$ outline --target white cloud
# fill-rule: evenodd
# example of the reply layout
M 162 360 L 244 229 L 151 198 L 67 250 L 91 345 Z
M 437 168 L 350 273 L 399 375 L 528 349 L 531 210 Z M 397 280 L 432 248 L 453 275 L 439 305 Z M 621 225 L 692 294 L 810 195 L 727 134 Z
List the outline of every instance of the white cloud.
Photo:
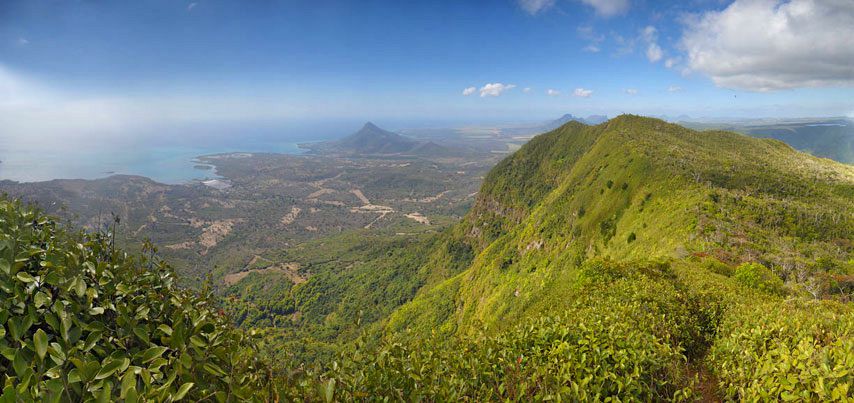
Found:
M 547 89 L 546 94 L 549 96 L 558 96 L 560 95 L 560 91 L 553 89 Z
M 682 91 L 682 88 L 678 86 L 674 85 L 670 85 L 667 90 L 667 91 L 672 93 L 674 92 L 678 92 Z
M 23 37 L 19 37 L 16 42 L 17 45 L 20 46 L 27 46 L 30 42 L 29 40 Z
M 653 26 L 647 26 L 642 30 L 641 31 L 641 35 L 645 42 L 652 42 L 656 40 L 657 38 L 657 29 Z
M 187 11 L 191 11 L 199 4 L 196 2 L 191 2 L 187 7 Z
M 594 8 L 597 14 L 604 17 L 609 17 L 622 14 L 629 10 L 630 4 L 629 0 L 580 0 L 584 3 Z
M 579 97 L 586 98 L 591 96 L 593 92 L 592 90 L 583 88 L 576 88 L 573 93 L 574 96 Z
M 555 0 L 518 0 L 518 3 L 521 8 L 530 14 L 534 15 L 542 11 L 546 10 L 550 8 L 555 4 Z
M 636 95 L 638 92 L 638 90 L 633 88 L 628 88 L 624 90 L 626 94 L 631 95 Z
M 676 57 L 672 57 L 666 59 L 664 64 L 666 68 L 672 68 L 677 65 L 680 61 L 680 58 Z
M 500 96 L 504 92 L 509 91 L 517 86 L 513 84 L 493 83 L 489 83 L 480 88 L 480 96 L 483 97 L 490 96 L 495 97 Z
M 531 92 L 531 88 L 529 87 L 525 87 L 522 91 L 525 93 L 529 93 Z
M 658 62 L 664 56 L 664 52 L 657 42 L 658 36 L 657 29 L 653 26 L 646 26 L 641 32 L 641 37 L 647 44 L 647 48 L 646 55 L 648 60 L 653 63 Z
M 463 96 L 468 96 L 474 94 L 477 90 L 477 88 L 472 86 L 473 87 L 468 87 L 463 90 L 462 93 Z
M 583 48 L 582 50 L 586 52 L 592 53 L 596 53 L 600 52 L 601 49 L 597 46 L 592 44 Z
M 686 19 L 681 45 L 687 54 L 687 64 L 690 69 L 707 75 L 720 87 L 758 91 L 766 91 L 791 88 L 843 85 L 854 85 L 854 2 L 847 0 L 737 0 L 721 11 L 710 11 Z
M 654 63 L 660 60 L 663 56 L 663 51 L 657 43 L 650 43 L 647 48 L 646 55 L 649 61 Z

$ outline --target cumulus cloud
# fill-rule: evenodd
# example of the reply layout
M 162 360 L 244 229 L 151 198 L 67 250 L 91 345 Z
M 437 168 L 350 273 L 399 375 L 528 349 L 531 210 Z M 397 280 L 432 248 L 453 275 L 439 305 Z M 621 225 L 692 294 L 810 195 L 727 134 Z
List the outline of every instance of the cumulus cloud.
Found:
M 670 85 L 667 90 L 667 91 L 672 93 L 674 92 L 678 92 L 682 91 L 682 88 L 678 86 L 674 85 Z
M 547 89 L 546 94 L 549 96 L 558 96 L 560 95 L 560 91 L 553 89 Z
M 623 14 L 629 9 L 630 5 L 629 0 L 581 0 L 583 3 L 593 7 L 597 14 L 604 17 L 609 17 Z
M 687 55 L 688 69 L 708 75 L 718 87 L 757 91 L 767 91 L 792 88 L 840 85 L 854 85 L 854 2 L 847 0 L 737 0 L 721 11 L 712 11 L 686 18 L 681 44 Z
M 646 55 L 649 61 L 654 63 L 660 60 L 663 56 L 663 52 L 660 46 L 656 43 L 650 43 L 647 48 Z
M 662 48 L 657 44 L 658 34 L 657 29 L 653 26 L 646 26 L 641 32 L 641 37 L 647 45 L 646 55 L 648 60 L 653 63 L 658 62 L 664 55 Z
M 518 3 L 521 8 L 530 14 L 534 15 L 539 13 L 550 8 L 555 4 L 555 0 L 518 0 Z
M 592 90 L 583 88 L 576 88 L 573 93 L 574 96 L 579 97 L 586 98 L 591 96 L 593 92 Z
M 638 90 L 633 88 L 628 88 L 624 90 L 625 93 L 629 95 L 636 95 L 638 92 Z
M 676 66 L 679 63 L 680 59 L 675 57 L 670 58 L 666 59 L 664 64 L 666 68 L 672 68 Z
M 477 88 L 472 86 L 473 87 L 468 87 L 463 90 L 462 93 L 463 96 L 468 96 L 474 94 L 477 90 Z
M 499 96 L 503 93 L 512 89 L 517 86 L 513 84 L 493 83 L 489 83 L 480 88 L 480 97 L 486 97 L 488 96 L 495 97 Z

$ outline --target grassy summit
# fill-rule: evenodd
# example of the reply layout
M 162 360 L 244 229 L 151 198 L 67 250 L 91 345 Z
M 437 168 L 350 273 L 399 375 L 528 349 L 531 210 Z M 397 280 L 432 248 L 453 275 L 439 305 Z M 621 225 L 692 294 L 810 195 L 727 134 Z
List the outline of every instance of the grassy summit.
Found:
M 850 208 L 854 195 L 854 167 L 800 153 L 779 141 L 758 139 L 728 132 L 697 132 L 659 120 L 625 115 L 594 127 L 573 122 L 535 139 L 494 168 L 487 177 L 474 208 L 452 232 L 451 244 L 466 245 L 477 252 L 461 272 L 448 272 L 442 263 L 433 269 L 448 278 L 393 315 L 390 328 L 442 328 L 452 333 L 469 331 L 483 324 L 500 327 L 510 317 L 533 315 L 563 299 L 579 265 L 590 258 L 609 258 L 617 261 L 702 258 L 732 267 L 745 262 L 758 262 L 789 283 L 792 292 L 823 296 L 839 292 L 822 285 L 831 276 L 850 272 L 854 215 Z M 443 304 L 436 304 L 436 294 L 443 294 Z M 436 262 L 448 261 L 438 256 Z
M 436 273 L 415 299 L 392 314 L 385 331 L 409 339 L 434 336 L 470 347 L 471 339 L 501 340 L 511 337 L 514 354 L 534 360 L 534 367 L 520 377 L 530 380 L 524 392 L 471 390 L 473 396 L 543 397 L 569 386 L 566 396 L 591 397 L 579 392 L 596 382 L 599 393 L 651 398 L 672 398 L 699 392 L 701 383 L 713 383 L 712 393 L 731 398 L 774 397 L 838 398 L 849 394 L 852 336 L 853 315 L 850 302 L 813 302 L 814 298 L 850 301 L 852 290 L 851 240 L 854 236 L 854 167 L 797 152 L 780 141 L 757 139 L 729 132 L 698 132 L 653 119 L 625 115 L 594 127 L 573 122 L 535 139 L 499 164 L 487 177 L 475 206 L 462 222 L 450 230 L 423 270 Z M 585 350 L 563 349 L 566 334 L 590 338 L 606 352 L 599 363 L 607 372 L 588 374 L 565 369 L 593 358 Z M 541 379 L 543 366 L 570 371 L 565 379 Z M 512 364 L 508 363 L 494 382 L 507 382 Z M 527 334 L 540 328 L 557 331 L 564 336 Z M 612 376 L 621 381 L 614 385 L 602 384 L 599 376 Z M 647 341 L 633 347 L 622 344 L 625 337 Z M 546 346 L 534 347 L 530 338 L 546 337 Z M 626 389 L 633 378 L 641 384 L 637 390 Z M 738 349 L 749 351 L 753 359 L 743 360 Z

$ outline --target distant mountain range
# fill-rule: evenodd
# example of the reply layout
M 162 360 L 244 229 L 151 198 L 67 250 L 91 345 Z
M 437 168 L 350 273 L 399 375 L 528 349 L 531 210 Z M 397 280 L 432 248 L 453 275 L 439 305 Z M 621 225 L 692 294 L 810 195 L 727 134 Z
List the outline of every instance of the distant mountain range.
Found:
M 574 121 L 589 125 L 597 125 L 607 121 L 609 117 L 602 115 L 591 115 L 585 118 L 567 113 L 557 119 L 538 126 L 533 126 L 506 128 L 502 128 L 501 131 L 503 134 L 514 135 L 519 135 L 538 134 L 548 132 L 558 128 L 567 123 Z
M 461 151 L 440 145 L 430 141 L 424 141 L 404 136 L 381 128 L 368 121 L 360 130 L 339 140 L 314 143 L 299 144 L 300 146 L 313 152 L 321 153 L 357 156 L 392 156 L 439 157 L 446 157 L 463 154 Z
M 557 119 L 543 126 L 547 131 L 553 130 L 564 125 L 565 124 L 570 122 L 575 121 L 589 125 L 596 125 L 607 121 L 609 117 L 602 115 L 591 115 L 586 118 L 575 116 L 571 114 L 565 114 Z

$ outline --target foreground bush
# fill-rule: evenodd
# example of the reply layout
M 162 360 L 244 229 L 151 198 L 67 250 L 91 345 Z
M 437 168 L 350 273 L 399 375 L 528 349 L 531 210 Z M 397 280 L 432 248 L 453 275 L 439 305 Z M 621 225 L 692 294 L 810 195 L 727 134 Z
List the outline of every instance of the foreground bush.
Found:
M 786 400 L 819 401 L 842 401 L 854 397 L 851 385 L 854 381 L 854 314 L 849 307 L 833 302 L 803 301 L 794 300 L 751 305 L 745 304 L 732 309 L 718 330 L 719 336 L 712 347 L 708 359 L 709 365 L 719 379 L 722 393 L 729 399 L 756 401 Z
M 3 378 L 2 400 L 7 401 L 30 401 L 139 400 L 172 401 L 188 398 L 193 400 L 228 401 L 265 398 L 269 372 L 255 357 L 253 348 L 243 333 L 232 330 L 227 319 L 216 311 L 207 297 L 177 288 L 171 269 L 150 257 L 136 259 L 114 249 L 107 237 L 100 234 L 72 234 L 60 229 L 49 219 L 17 202 L 0 200 L 0 372 Z

